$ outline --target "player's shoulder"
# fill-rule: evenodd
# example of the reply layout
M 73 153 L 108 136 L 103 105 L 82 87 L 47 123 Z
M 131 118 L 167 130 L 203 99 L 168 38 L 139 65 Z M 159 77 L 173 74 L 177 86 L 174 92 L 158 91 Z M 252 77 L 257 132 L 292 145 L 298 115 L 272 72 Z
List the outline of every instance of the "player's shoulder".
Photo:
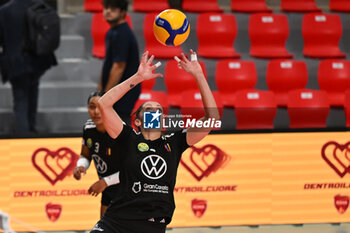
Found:
M 96 124 L 90 119 L 89 119 L 85 122 L 84 127 L 84 131 L 96 130 Z
M 140 131 L 136 131 L 133 127 L 128 124 L 127 125 L 124 121 L 123 123 L 123 131 L 124 131 L 128 134 L 134 135 L 137 136 L 141 135 L 141 132 Z

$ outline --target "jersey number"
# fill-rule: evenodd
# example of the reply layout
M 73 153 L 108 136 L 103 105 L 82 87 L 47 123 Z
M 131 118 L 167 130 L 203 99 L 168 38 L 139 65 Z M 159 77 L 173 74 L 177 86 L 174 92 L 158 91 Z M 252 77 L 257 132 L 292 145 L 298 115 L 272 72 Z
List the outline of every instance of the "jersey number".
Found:
M 98 153 L 99 151 L 99 146 L 100 146 L 98 142 L 95 142 L 95 153 Z

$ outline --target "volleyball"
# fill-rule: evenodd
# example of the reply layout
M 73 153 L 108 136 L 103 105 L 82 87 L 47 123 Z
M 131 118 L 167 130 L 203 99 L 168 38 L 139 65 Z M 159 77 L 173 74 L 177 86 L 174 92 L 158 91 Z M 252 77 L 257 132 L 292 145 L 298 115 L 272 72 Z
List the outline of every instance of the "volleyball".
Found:
M 161 44 L 168 46 L 176 46 L 180 45 L 185 42 L 189 35 L 190 31 L 190 25 L 188 20 L 185 14 L 179 10 L 173 9 L 167 9 L 158 14 L 155 19 L 153 26 L 153 31 L 156 38 Z

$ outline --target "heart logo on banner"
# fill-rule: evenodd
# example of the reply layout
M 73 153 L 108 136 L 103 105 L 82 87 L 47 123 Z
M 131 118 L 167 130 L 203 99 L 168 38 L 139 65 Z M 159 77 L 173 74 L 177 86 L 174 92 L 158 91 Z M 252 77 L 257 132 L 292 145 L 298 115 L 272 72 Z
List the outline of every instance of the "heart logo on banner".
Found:
M 192 175 L 199 182 L 202 178 L 207 177 L 212 173 L 217 171 L 220 168 L 227 164 L 230 159 L 230 156 L 216 146 L 211 144 L 208 144 L 200 148 L 193 146 L 191 148 L 191 152 L 188 158 L 185 161 L 183 157 L 180 162 Z
M 339 194 L 334 197 L 334 204 L 336 208 L 340 214 L 344 214 L 347 209 L 349 206 L 349 196 L 343 196 Z
M 68 148 L 63 147 L 55 151 L 52 151 L 46 148 L 40 148 L 35 151 L 32 156 L 32 163 L 35 168 L 52 184 L 50 185 L 55 185 L 56 181 L 62 180 L 68 175 L 72 174 L 74 168 L 79 157 L 75 152 Z
M 198 218 L 202 217 L 205 212 L 207 208 L 207 201 L 205 200 L 193 199 L 191 204 L 192 210 L 195 216 Z
M 332 141 L 330 141 L 323 146 L 321 151 L 322 157 L 327 163 L 341 178 L 345 176 L 348 173 L 350 173 L 350 142 L 345 143 L 347 144 L 342 145 L 336 142 Z
M 62 211 L 62 205 L 58 204 L 54 204 L 50 202 L 51 203 L 47 203 L 45 207 L 47 216 L 48 217 L 50 221 L 55 222 L 59 218 Z

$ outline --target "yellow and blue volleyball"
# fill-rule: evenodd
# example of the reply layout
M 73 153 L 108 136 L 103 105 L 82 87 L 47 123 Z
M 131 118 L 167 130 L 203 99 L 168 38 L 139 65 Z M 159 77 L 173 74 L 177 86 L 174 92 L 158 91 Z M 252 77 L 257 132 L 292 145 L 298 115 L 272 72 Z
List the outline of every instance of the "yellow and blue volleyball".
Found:
M 190 31 L 190 25 L 188 20 L 185 14 L 179 10 L 173 9 L 169 9 L 161 12 L 155 19 L 153 26 L 153 31 L 156 38 L 161 44 L 168 46 L 177 46 L 181 44 L 188 38 Z

